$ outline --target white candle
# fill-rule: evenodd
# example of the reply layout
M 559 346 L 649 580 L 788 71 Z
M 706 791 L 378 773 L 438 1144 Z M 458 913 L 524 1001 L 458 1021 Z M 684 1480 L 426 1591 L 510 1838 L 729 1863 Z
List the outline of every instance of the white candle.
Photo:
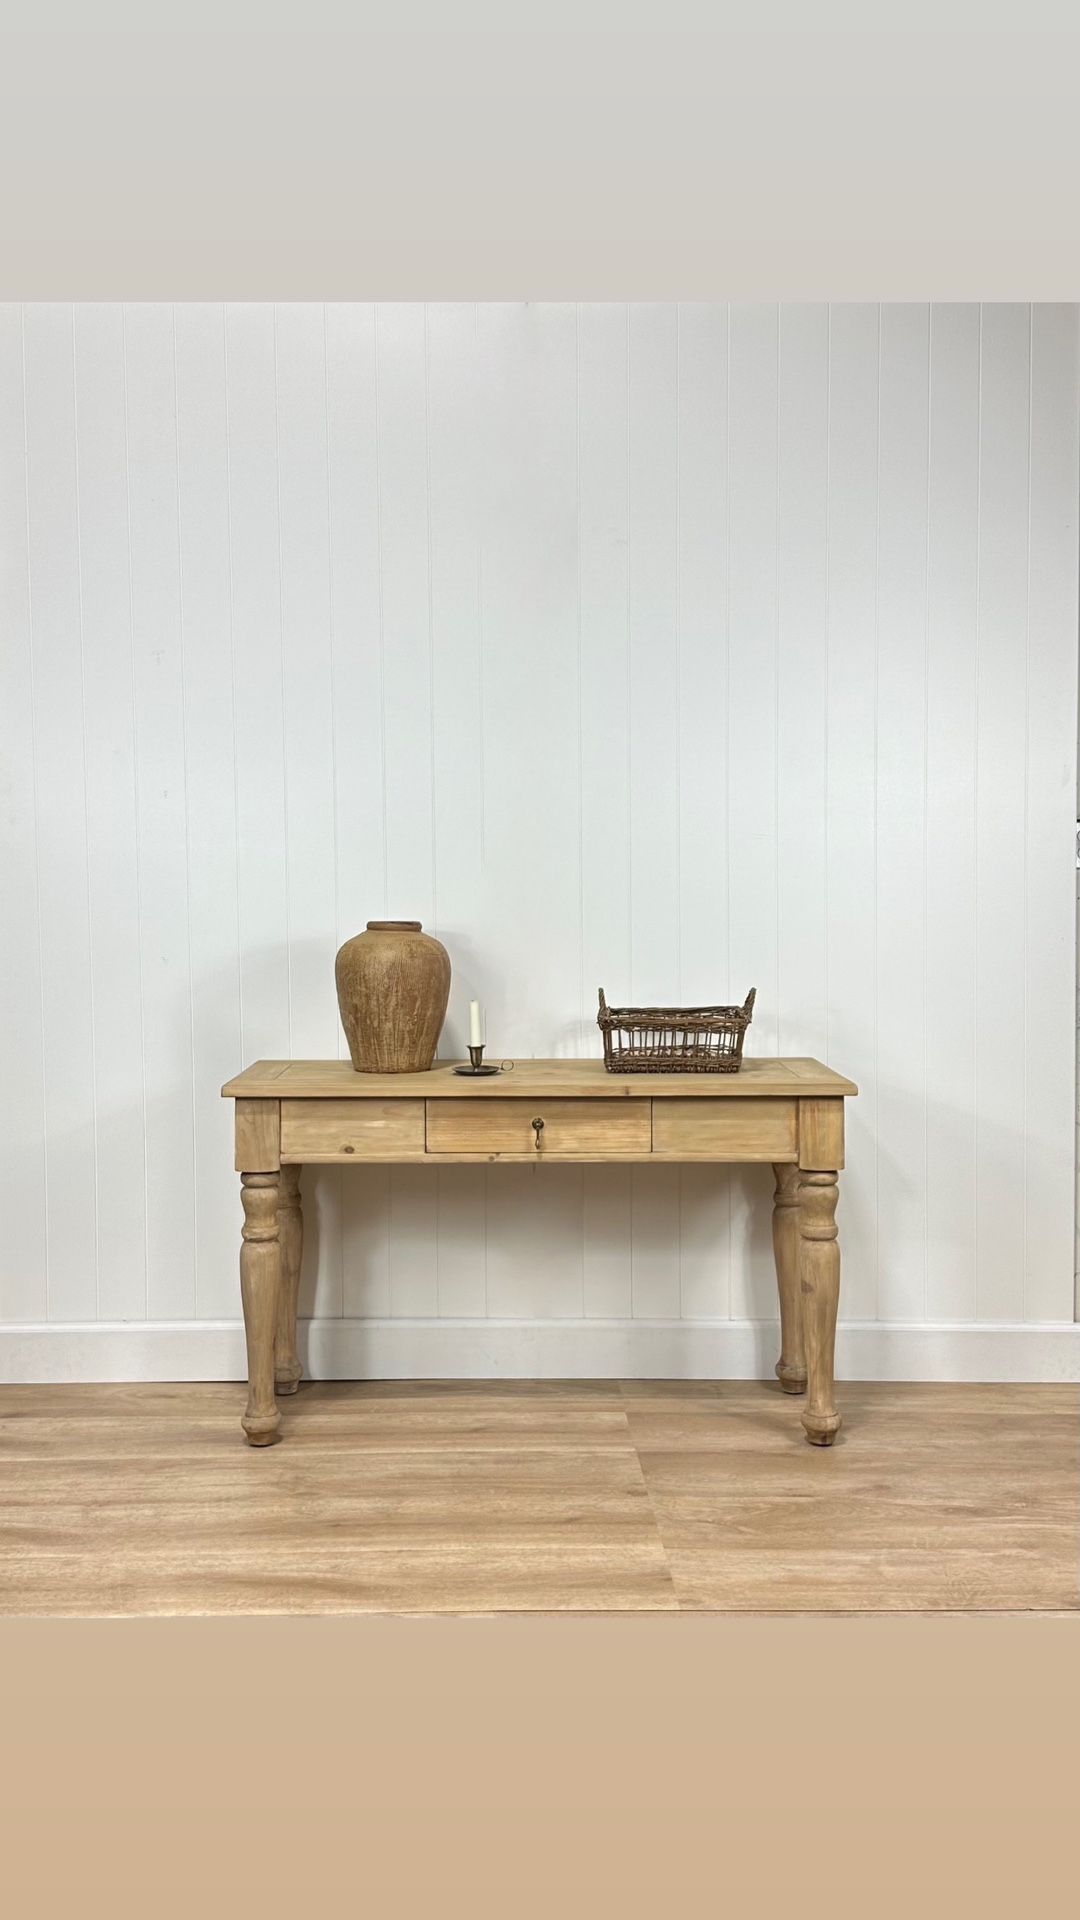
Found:
M 483 1027 L 481 1004 L 478 1000 L 471 1000 L 469 1009 L 470 1021 L 469 1046 L 480 1046 L 484 1044 Z

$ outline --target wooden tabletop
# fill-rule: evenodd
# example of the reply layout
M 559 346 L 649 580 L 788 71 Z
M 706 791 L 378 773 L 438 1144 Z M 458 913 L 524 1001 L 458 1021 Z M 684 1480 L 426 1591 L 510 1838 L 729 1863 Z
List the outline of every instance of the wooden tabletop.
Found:
M 233 1098 L 303 1099 L 326 1098 L 491 1098 L 520 1097 L 659 1098 L 796 1096 L 800 1097 L 855 1096 L 856 1084 L 814 1059 L 801 1057 L 759 1058 L 745 1058 L 739 1073 L 610 1074 L 599 1059 L 524 1059 L 499 1075 L 479 1078 L 454 1074 L 455 1062 L 437 1061 L 429 1072 L 410 1074 L 360 1074 L 345 1060 L 285 1061 L 262 1060 L 253 1064 L 223 1086 L 222 1095 Z

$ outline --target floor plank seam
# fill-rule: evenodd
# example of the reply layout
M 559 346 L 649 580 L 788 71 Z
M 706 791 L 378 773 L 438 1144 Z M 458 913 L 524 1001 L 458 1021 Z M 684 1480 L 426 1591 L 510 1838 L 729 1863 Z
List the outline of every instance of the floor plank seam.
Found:
M 635 1444 L 634 1451 L 652 1517 L 658 1543 L 663 1555 L 665 1567 L 679 1611 L 685 1610 L 664 1537 L 662 1528 L 642 1456 L 639 1448 Z

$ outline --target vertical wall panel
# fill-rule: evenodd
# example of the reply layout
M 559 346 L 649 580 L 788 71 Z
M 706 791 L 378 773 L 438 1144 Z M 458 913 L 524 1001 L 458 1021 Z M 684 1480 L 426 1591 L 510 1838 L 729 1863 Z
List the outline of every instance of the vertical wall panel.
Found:
M 428 508 L 427 383 L 425 312 L 421 306 L 378 308 L 375 326 L 377 379 L 380 555 L 388 893 L 390 918 L 414 918 L 432 927 L 435 897 L 430 521 Z M 437 1233 L 436 1190 L 423 1169 L 402 1168 L 391 1171 L 391 1296 L 394 1312 L 412 1315 L 437 1312 Z
M 281 305 L 275 311 L 281 562 L 281 587 L 288 892 L 293 930 L 289 952 L 293 1043 L 300 1057 L 322 1057 L 336 1051 L 338 1020 L 332 968 L 336 934 L 334 871 L 334 789 L 336 746 L 333 728 L 328 491 L 327 376 L 323 314 L 319 305 Z
M 479 352 L 486 376 L 487 404 L 480 424 L 484 442 L 482 553 L 485 963 L 490 983 L 489 1045 L 506 1053 L 536 1054 L 541 1033 L 551 1053 L 573 1052 L 580 1031 L 581 817 L 576 709 L 578 664 L 575 400 L 576 334 L 572 307 L 481 307 Z
M 231 1166 L 232 1114 L 220 1097 L 221 1061 L 240 1055 L 240 989 L 237 930 L 237 850 L 234 766 L 233 655 L 229 608 L 229 522 L 225 395 L 224 310 L 205 306 L 178 306 L 175 311 L 180 573 L 184 630 L 184 728 L 186 741 L 197 745 L 186 757 L 189 940 L 192 957 L 196 1271 L 196 1311 L 201 1317 L 228 1318 L 235 1301 L 235 1276 L 220 1252 L 239 1231 L 236 1179 Z
M 976 1154 L 975 1095 L 975 767 L 978 670 L 977 630 L 980 331 L 977 307 L 939 305 L 932 309 L 927 583 L 925 1037 L 928 1078 L 926 1092 L 926 1173 L 927 1317 L 954 1321 L 973 1319 L 976 1311 L 975 1218 Z
M 290 922 L 289 972 L 292 1044 L 298 1057 L 324 1057 L 336 1053 L 339 1024 L 333 970 L 337 925 L 334 843 L 336 742 L 333 723 L 334 683 L 332 658 L 329 505 L 328 376 L 323 309 L 313 303 L 296 303 L 275 309 L 276 384 L 284 723 L 287 882 Z M 311 1306 L 316 1314 L 332 1316 L 342 1312 L 341 1175 L 334 1171 L 314 1182 L 315 1224 L 323 1254 Z
M 5 909 L 0 915 L 0 1078 L 7 1094 L 0 1106 L 0 1214 L 4 1221 L 4 1263 L 0 1275 L 0 1318 L 9 1321 L 43 1321 L 48 1314 L 46 1139 L 43 1042 L 42 933 L 39 910 L 34 729 L 35 698 L 29 565 L 23 313 L 11 304 L 0 306 L 0 543 L 0 753 L 3 770 L 3 803 L 0 807 L 0 858 L 4 875 Z
M 835 306 L 831 309 L 830 366 L 827 676 L 828 713 L 826 894 L 827 906 L 827 1057 L 835 1065 L 846 1062 L 861 1091 L 847 1113 L 846 1172 L 841 1201 L 844 1312 L 854 1320 L 877 1317 L 877 988 L 876 869 L 878 433 L 879 312 L 874 306 Z
M 84 683 L 86 710 L 87 861 L 91 915 L 97 1155 L 98 1245 L 98 1314 L 111 1321 L 143 1318 L 146 1310 L 147 1241 L 143 958 L 130 577 L 123 313 L 114 305 L 76 308 L 74 328 Z M 235 875 L 230 870 L 222 897 L 222 965 L 235 967 Z M 228 1118 L 215 1098 L 211 1184 L 228 1177 Z M 211 1099 L 219 1086 L 220 1047 L 209 1063 Z M 231 754 L 226 746 L 223 770 L 231 791 Z M 221 1005 L 222 981 L 212 983 L 213 1006 Z M 233 1030 L 226 1039 L 235 1050 L 239 1035 Z
M 342 1264 L 343 1310 L 346 1317 L 381 1317 L 390 1314 L 390 1168 L 372 1167 L 341 1172 L 342 1213 Z M 325 1180 L 328 1172 L 323 1168 L 319 1177 Z
M 643 306 L 630 309 L 629 362 L 629 717 L 631 962 L 630 996 L 636 1004 L 661 1005 L 679 995 L 678 742 L 677 431 L 678 351 L 676 311 L 670 306 Z
M 627 995 L 635 1005 L 677 1004 L 681 993 L 679 831 L 678 441 L 678 311 L 669 304 L 631 307 L 629 329 L 628 430 L 629 743 L 631 969 Z M 677 1170 L 644 1167 L 632 1172 L 633 1243 L 632 1294 L 634 1317 L 673 1317 L 679 1314 L 679 1188 Z
M 329 594 L 332 688 L 333 839 L 335 899 L 334 949 L 363 929 L 369 918 L 387 917 L 383 672 L 379 549 L 380 543 L 374 308 L 336 305 L 325 309 Z M 341 1287 L 344 1314 L 352 1317 L 389 1312 L 388 1220 L 389 1173 L 371 1168 L 351 1177 L 323 1170 L 316 1185 L 336 1184 L 341 1212 Z M 347 1046 L 338 1020 L 331 1050 L 347 1058 Z
M 1077 631 L 1078 534 L 1076 485 L 1079 465 L 1078 312 L 1074 306 L 1032 307 L 1029 558 L 1027 646 L 1025 920 L 1025 1231 L 1023 1313 L 1026 1320 L 1067 1319 L 1072 1311 L 1068 1217 L 1075 1183 L 1070 1126 L 1075 1110 L 1072 1060 L 1060 1033 L 1058 1009 L 1065 997 L 1074 997 L 1076 952 L 1071 892 L 1075 878 L 1074 835 L 1070 830 L 1077 653 L 1060 645 L 1061 632 Z
M 427 468 L 431 570 L 432 803 L 437 932 L 454 947 L 455 962 L 443 1052 L 463 1055 L 468 1038 L 468 1006 L 483 986 L 483 956 L 472 949 L 483 897 L 483 757 L 481 698 L 480 565 L 480 502 L 483 485 L 483 433 L 474 431 L 484 412 L 485 396 L 478 360 L 475 309 L 459 303 L 429 309 L 426 340 L 428 433 Z
M 147 1097 L 148 1318 L 189 1319 L 196 1310 L 193 1027 L 186 763 L 186 684 L 180 566 L 176 368 L 172 310 L 164 307 L 132 306 L 125 309 L 133 646 L 135 663 L 135 725 L 139 823 L 143 993 Z
M 486 1242 L 487 1236 L 487 1169 L 480 1166 L 460 1166 L 435 1173 L 437 1188 L 437 1276 L 439 1313 L 450 1318 L 483 1316 L 487 1306 Z
M 926 1311 L 926 1064 L 925 855 L 929 313 L 924 305 L 888 307 L 882 313 L 880 410 L 877 661 L 877 907 L 878 1235 L 879 1315 L 906 1321 L 922 1321 Z
M 630 740 L 629 561 L 629 329 L 627 308 L 611 305 L 579 306 L 576 316 L 577 605 L 580 630 L 578 681 L 582 758 L 580 789 L 581 831 L 581 959 L 579 1048 L 595 1052 L 599 1040 L 594 1024 L 598 989 L 603 986 L 612 1005 L 629 1000 L 631 970 L 629 752 Z M 584 1168 L 584 1311 L 600 1317 L 623 1317 L 631 1313 L 631 1174 L 629 1168 Z
M 976 775 L 976 910 L 977 1318 L 1020 1320 L 1023 1312 L 1024 1223 L 1022 1118 L 1025 1104 L 1024 1032 L 1027 744 L 1025 718 L 1029 664 L 1027 622 L 1030 411 L 1029 348 L 1030 316 L 1027 306 L 986 305 L 982 317 L 978 731 Z
M 728 1317 L 730 1285 L 731 1171 L 727 1167 L 689 1165 L 679 1168 L 679 1312 L 687 1319 Z
M 367 919 L 388 915 L 385 841 L 382 638 L 380 624 L 380 524 L 375 373 L 374 308 L 331 305 L 325 312 L 328 496 L 329 618 L 331 630 L 335 878 L 336 888 L 335 947 L 364 928 Z M 338 1051 L 345 1058 L 344 1035 L 337 1032 Z
M 504 1166 L 488 1182 L 486 1273 L 488 1312 L 495 1318 L 576 1318 L 581 1315 L 583 1282 L 581 1217 L 583 1168 L 550 1164 L 543 1166 Z
M 389 1271 L 391 1312 L 404 1317 L 431 1316 L 439 1312 L 438 1285 L 438 1247 L 437 1176 L 427 1167 L 392 1167 L 389 1185 Z
M 580 621 L 580 710 L 584 752 L 581 777 L 582 871 L 583 1014 L 588 1022 L 595 1014 L 597 988 L 603 985 L 613 1005 L 629 998 L 631 958 L 630 895 L 630 842 L 629 463 L 629 327 L 625 307 L 582 306 L 577 313 L 577 579 L 575 585 Z
M 586 1166 L 583 1170 L 583 1310 L 586 1317 L 619 1319 L 630 1317 L 632 1288 L 632 1167 Z
M 726 755 L 718 749 L 726 733 L 729 664 L 728 439 L 729 310 L 711 305 L 682 305 L 678 310 L 677 618 L 678 622 L 678 981 L 681 1001 L 692 1005 L 722 1002 L 733 989 L 728 970 L 728 851 Z M 731 1173 L 725 1168 L 685 1168 L 679 1176 L 680 1310 L 687 1317 L 725 1316 L 730 1309 Z
M 728 992 L 737 999 L 755 983 L 760 991 L 753 1029 L 753 1052 L 776 1052 L 778 1027 L 777 862 L 778 483 L 778 309 L 771 306 L 734 309 L 731 325 L 730 474 L 730 617 L 731 641 L 727 725 L 729 789 L 729 904 L 732 977 Z
M 386 307 L 376 310 L 376 339 L 379 482 L 385 723 L 389 912 L 392 917 L 416 918 L 430 925 L 434 909 L 434 856 L 432 762 L 432 669 L 429 526 L 427 493 L 426 346 L 423 307 Z
M 779 319 L 778 636 L 777 733 L 778 986 L 777 999 L 778 1047 L 783 1052 L 823 1057 L 826 1047 L 826 890 L 825 885 L 827 716 L 826 709 L 826 629 L 828 566 L 828 475 L 829 313 L 824 307 L 781 306 Z
M 474 430 L 484 411 L 485 397 L 477 349 L 477 316 L 470 304 L 446 304 L 428 309 L 426 341 L 431 582 L 433 839 L 436 889 L 434 929 L 453 955 L 450 1005 L 441 1045 L 443 1056 L 465 1057 L 470 999 L 486 997 L 484 957 L 474 944 L 483 909 L 483 756 L 481 715 L 480 548 L 480 502 L 483 485 L 484 435 Z M 477 1168 L 437 1176 L 439 1311 L 445 1314 L 477 1315 L 485 1311 L 486 1170 Z
M 678 313 L 678 472 L 677 531 L 678 647 L 678 832 L 680 990 L 690 1004 L 707 1004 L 725 996 L 732 987 L 727 975 L 727 786 L 722 746 L 726 729 L 729 654 L 728 587 L 728 310 L 689 304 Z
M 730 488 L 730 662 L 727 725 L 730 997 L 740 1000 L 753 984 L 759 989 L 748 1050 L 762 1054 L 777 1052 L 779 983 L 777 794 L 778 516 L 778 308 L 772 306 L 735 308 L 731 316 Z M 739 1317 L 763 1317 L 772 1311 L 774 1283 L 767 1209 L 762 1209 L 762 1182 L 756 1175 L 740 1172 L 732 1176 L 732 1312 Z
M 246 1059 L 275 1056 L 293 1052 L 289 990 L 289 917 L 286 884 L 285 786 L 281 596 L 277 474 L 277 429 L 273 309 L 266 307 L 228 306 L 226 313 L 226 377 L 231 594 L 235 700 L 235 773 L 237 816 L 242 1055 Z
M 632 1297 L 634 1318 L 678 1318 L 680 1310 L 679 1168 L 674 1166 L 638 1167 L 632 1168 Z
M 26 315 L 26 374 L 29 577 L 32 620 L 37 847 L 42 967 L 42 1020 L 48 1180 L 49 1316 L 61 1320 L 91 1319 L 96 1315 L 97 1284 L 96 1149 L 90 916 L 87 850 L 84 678 L 76 473 L 73 316 L 69 306 L 34 306 Z
M 0 1161 L 6 1219 L 0 1319 L 218 1319 L 236 1314 L 237 1193 L 219 1084 L 245 1057 L 345 1053 L 333 993 L 333 951 L 369 918 L 416 914 L 448 941 L 456 969 L 443 1053 L 461 1052 L 467 999 L 482 998 L 494 1055 L 599 1053 L 594 996 L 701 1000 L 760 988 L 750 1051 L 819 1052 L 857 1078 L 841 1204 L 845 1319 L 1045 1321 L 1071 1312 L 1073 889 L 1077 568 L 1077 309 L 868 307 L 581 306 L 510 303 L 502 306 L 28 308 L 12 309 L 0 314 L 5 918 L 3 1068 L 21 1123 Z M 553 1167 L 307 1170 L 303 1311 L 323 1317 L 675 1319 L 773 1317 L 769 1169 Z
M 578 344 L 574 310 L 570 306 L 480 308 L 478 350 L 486 397 L 478 422 L 483 477 L 480 498 L 484 805 L 482 927 L 474 945 L 488 985 L 488 1044 L 495 1055 L 574 1054 L 581 1045 L 582 782 L 579 771 L 579 667 L 576 396 Z M 505 1186 L 495 1169 L 488 1177 L 488 1298 L 493 1314 L 509 1296 L 501 1227 L 512 1195 L 523 1212 L 510 1244 L 528 1243 L 520 1294 L 538 1313 L 579 1314 L 582 1306 L 582 1170 L 548 1169 L 543 1177 Z M 567 1269 L 565 1247 L 576 1249 Z

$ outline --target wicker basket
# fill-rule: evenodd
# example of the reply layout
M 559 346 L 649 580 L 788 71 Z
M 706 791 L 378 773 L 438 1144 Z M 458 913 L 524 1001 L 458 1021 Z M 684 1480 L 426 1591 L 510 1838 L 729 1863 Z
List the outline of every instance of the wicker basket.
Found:
M 741 1067 L 744 1037 L 751 1020 L 757 990 L 751 988 L 743 1007 L 721 1006 L 690 1008 L 609 1008 L 602 987 L 599 991 L 598 1023 L 603 1035 L 605 1067 L 612 1073 L 709 1072 L 734 1073 Z

